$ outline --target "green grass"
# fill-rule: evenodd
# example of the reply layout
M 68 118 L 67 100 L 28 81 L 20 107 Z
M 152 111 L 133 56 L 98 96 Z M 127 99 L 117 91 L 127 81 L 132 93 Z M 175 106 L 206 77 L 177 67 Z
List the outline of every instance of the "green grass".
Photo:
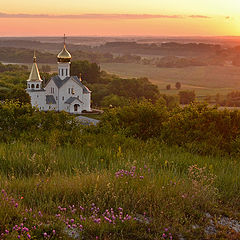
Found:
M 61 212 L 62 216 L 74 219 L 82 224 L 84 229 L 83 236 L 88 239 L 96 239 L 96 235 L 103 239 L 161 239 L 165 227 L 169 229 L 176 240 L 180 234 L 189 239 L 203 239 L 206 222 L 204 218 L 206 211 L 217 216 L 224 214 L 235 218 L 240 217 L 239 199 L 240 193 L 240 162 L 236 159 L 228 157 L 196 155 L 176 147 L 168 147 L 153 140 L 146 142 L 121 136 L 89 135 L 78 144 L 57 147 L 53 144 L 16 142 L 12 144 L 0 143 L 0 185 L 11 196 L 19 202 L 19 207 L 15 208 L 7 201 L 0 197 L 0 204 L 6 206 L 0 210 L 0 230 L 9 229 L 12 225 L 21 223 L 23 217 L 27 218 L 25 225 L 29 227 L 36 223 L 38 231 L 31 230 L 31 234 L 38 239 L 42 238 L 44 232 L 51 232 L 53 228 L 57 230 L 56 238 L 71 239 L 64 231 L 64 223 L 54 216 L 59 212 L 58 206 L 67 207 L 74 204 L 77 210 L 74 214 L 69 210 Z M 124 214 L 128 213 L 132 216 L 144 216 L 144 211 L 148 220 L 117 222 L 115 226 L 105 221 L 102 216 L 98 215 L 102 220 L 101 224 L 94 223 L 91 219 L 91 207 L 93 203 L 100 208 L 100 214 L 111 207 L 116 212 L 119 207 L 123 208 Z M 135 178 L 128 176 L 116 177 L 115 173 L 122 169 L 129 171 L 134 165 L 136 169 Z M 26 213 L 25 209 L 31 208 L 35 214 L 41 209 L 43 217 L 33 217 L 33 213 Z M 200 228 L 195 230 L 190 227 L 194 224 L 198 224 Z M 14 239 L 15 233 L 11 231 L 8 239 Z M 79 219 L 81 214 L 87 218 L 84 222 Z M 78 206 L 82 206 L 86 209 L 81 213 Z M 188 171 L 192 165 L 193 171 Z
M 106 71 L 123 77 L 148 77 L 150 81 L 159 86 L 159 88 L 161 93 L 176 94 L 178 90 L 174 90 L 166 91 L 166 84 L 171 84 L 173 90 L 175 87 L 175 83 L 179 81 L 182 83 L 182 89 L 196 90 L 195 91 L 197 95 L 215 95 L 216 93 L 225 94 L 234 90 L 240 90 L 240 68 L 231 66 L 207 66 L 197 67 L 175 68 L 158 68 L 154 66 L 148 65 L 133 64 L 123 63 L 101 63 L 101 68 Z

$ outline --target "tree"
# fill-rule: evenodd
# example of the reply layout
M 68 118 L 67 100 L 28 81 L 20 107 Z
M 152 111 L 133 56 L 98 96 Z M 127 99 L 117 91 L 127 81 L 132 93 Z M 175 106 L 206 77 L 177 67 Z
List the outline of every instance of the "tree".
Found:
M 103 106 L 107 107 L 111 106 L 116 107 L 124 106 L 128 105 L 129 101 L 127 98 L 120 96 L 116 96 L 118 95 L 110 94 L 112 95 L 105 96 L 102 101 L 101 104 Z
M 195 92 L 193 91 L 188 90 L 186 91 L 180 91 L 179 94 L 180 100 L 180 104 L 189 104 L 195 100 Z
M 171 89 L 171 85 L 169 83 L 166 87 L 167 90 L 170 90 Z
M 167 95 L 165 94 L 161 96 L 164 100 L 168 109 L 171 109 L 175 107 L 179 104 L 179 100 L 178 96 L 169 95 L 169 94 Z
M 134 78 L 130 79 L 126 79 L 116 78 L 111 81 L 109 85 L 109 91 L 113 94 L 120 96 L 121 96 L 132 99 L 139 99 L 143 98 L 153 100 L 151 101 L 155 101 L 158 99 L 159 95 L 159 91 L 157 86 L 152 84 L 147 78 L 140 78 L 138 79 Z
M 178 91 L 181 87 L 181 83 L 180 82 L 176 82 L 175 86 Z
M 103 98 L 111 94 L 107 86 L 108 85 L 102 84 L 90 84 L 89 87 L 90 88 L 92 92 L 92 96 L 91 96 L 93 103 L 94 106 L 100 106 L 101 104 L 101 100 L 102 102 Z
M 18 101 L 22 104 L 30 103 L 31 101 L 31 99 L 29 95 L 24 89 L 17 87 L 15 89 L 14 87 L 11 91 L 10 90 L 6 96 L 6 99 L 11 100 Z
M 87 82 L 88 83 L 99 83 L 101 79 L 100 78 L 100 67 L 95 63 L 90 63 L 87 61 L 73 61 L 71 64 L 71 74 L 79 77 L 81 75 L 82 80 Z

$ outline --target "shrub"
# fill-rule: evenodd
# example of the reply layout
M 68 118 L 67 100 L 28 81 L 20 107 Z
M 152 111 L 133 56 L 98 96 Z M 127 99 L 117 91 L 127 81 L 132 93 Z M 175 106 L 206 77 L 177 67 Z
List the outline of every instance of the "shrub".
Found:
M 137 137 L 142 139 L 146 139 L 159 136 L 161 132 L 162 124 L 168 118 L 168 113 L 166 107 L 161 105 L 155 105 L 150 102 L 145 100 L 139 103 L 135 102 L 128 106 L 125 106 L 121 108 L 112 109 L 105 113 L 101 123 L 101 127 L 115 131 L 122 131 L 128 136 L 132 136 Z
M 166 89 L 169 90 L 171 90 L 171 85 L 169 83 L 167 86 L 166 84 Z
M 186 90 L 188 91 L 180 91 L 179 94 L 180 100 L 180 104 L 188 104 L 194 101 L 195 99 L 195 92 L 193 91 Z
M 181 87 L 181 83 L 180 82 L 176 82 L 175 86 L 178 91 Z

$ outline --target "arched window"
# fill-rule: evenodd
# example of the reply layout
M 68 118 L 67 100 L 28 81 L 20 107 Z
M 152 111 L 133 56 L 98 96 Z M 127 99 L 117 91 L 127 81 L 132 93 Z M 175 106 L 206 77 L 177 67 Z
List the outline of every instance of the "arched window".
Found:
M 34 84 L 31 84 L 31 88 L 34 88 Z
M 37 83 L 36 88 L 39 88 L 39 84 L 38 85 Z
M 62 77 L 64 74 L 64 70 L 62 68 Z
M 68 76 L 68 69 L 66 69 L 66 76 Z

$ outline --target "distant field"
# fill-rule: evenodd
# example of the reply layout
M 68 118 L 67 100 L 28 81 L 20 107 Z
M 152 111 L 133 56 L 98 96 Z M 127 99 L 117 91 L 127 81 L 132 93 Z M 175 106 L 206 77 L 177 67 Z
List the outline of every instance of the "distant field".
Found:
M 101 69 L 113 74 L 119 75 L 121 77 L 125 77 L 129 78 L 136 77 L 148 77 L 151 82 L 155 84 L 159 87 L 161 93 L 165 93 L 174 95 L 178 93 L 178 90 L 175 89 L 175 83 L 179 81 L 182 85 L 181 90 L 194 90 L 198 96 L 215 95 L 218 93 L 224 95 L 234 90 L 240 90 L 240 67 L 226 66 L 221 67 L 219 66 L 187 67 L 185 68 L 159 68 L 149 65 L 145 65 L 129 63 L 100 63 Z M 57 64 L 46 64 L 51 66 L 52 72 L 57 72 Z M 171 90 L 166 90 L 166 85 L 171 83 Z M 22 65 L 27 65 L 30 69 L 33 64 L 19 64 Z M 38 64 L 40 69 L 44 64 Z
M 182 83 L 182 89 L 186 89 L 195 90 L 197 95 L 215 95 L 216 93 L 225 94 L 228 92 L 235 90 L 240 90 L 240 67 L 224 66 L 225 67 L 214 66 L 193 67 L 181 68 L 158 68 L 153 66 L 147 65 L 134 64 L 122 63 L 104 63 L 100 64 L 102 69 L 110 73 L 118 75 L 122 77 L 148 77 L 151 82 L 158 85 L 161 93 L 176 94 L 178 91 L 174 89 L 175 87 L 175 83 L 178 81 Z M 166 85 L 171 83 L 173 90 L 166 90 Z

